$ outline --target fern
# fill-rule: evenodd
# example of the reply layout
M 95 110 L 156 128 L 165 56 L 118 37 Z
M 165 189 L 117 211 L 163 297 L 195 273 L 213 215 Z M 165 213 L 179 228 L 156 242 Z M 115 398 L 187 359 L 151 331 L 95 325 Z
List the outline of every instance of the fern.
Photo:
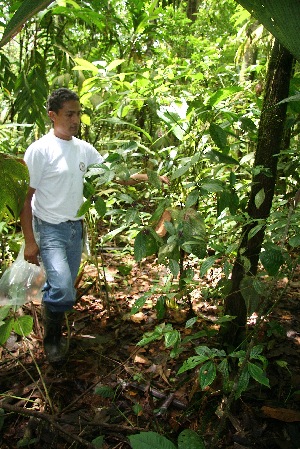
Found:
M 0 171 L 1 175 L 0 180 L 0 220 L 8 210 L 13 216 L 17 219 L 23 206 L 29 184 L 29 175 L 27 167 L 22 162 L 20 159 L 0 153 Z

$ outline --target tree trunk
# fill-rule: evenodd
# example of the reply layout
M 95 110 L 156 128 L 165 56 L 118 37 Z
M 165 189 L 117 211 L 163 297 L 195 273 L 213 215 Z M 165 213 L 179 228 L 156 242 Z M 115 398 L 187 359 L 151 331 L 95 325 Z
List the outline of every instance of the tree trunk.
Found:
M 249 232 L 258 224 L 257 220 L 266 219 L 269 215 L 272 204 L 276 181 L 278 155 L 282 147 L 286 115 L 287 103 L 277 104 L 288 96 L 293 63 L 293 56 L 275 39 L 269 64 L 264 98 L 258 133 L 258 139 L 254 164 L 258 173 L 253 176 L 251 190 L 247 210 L 251 221 L 243 227 L 241 241 L 232 274 L 231 291 L 225 299 L 225 314 L 235 316 L 235 320 L 228 325 L 223 334 L 223 339 L 229 343 L 239 342 L 240 333 L 244 333 L 247 320 L 247 313 L 245 301 L 240 290 L 240 285 L 245 275 L 256 275 L 259 257 L 265 233 L 264 227 L 249 240 Z
M 187 3 L 187 17 L 194 22 L 196 20 L 197 16 L 198 9 L 199 5 L 199 0 L 188 0 Z

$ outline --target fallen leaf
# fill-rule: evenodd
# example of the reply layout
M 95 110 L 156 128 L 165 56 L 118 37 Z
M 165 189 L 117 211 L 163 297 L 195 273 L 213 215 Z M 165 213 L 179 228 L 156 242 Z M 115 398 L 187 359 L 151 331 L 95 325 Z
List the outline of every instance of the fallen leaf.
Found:
M 269 407 L 264 405 L 261 409 L 265 416 L 282 421 L 287 422 L 299 422 L 300 420 L 300 411 L 292 410 L 293 409 L 275 408 Z

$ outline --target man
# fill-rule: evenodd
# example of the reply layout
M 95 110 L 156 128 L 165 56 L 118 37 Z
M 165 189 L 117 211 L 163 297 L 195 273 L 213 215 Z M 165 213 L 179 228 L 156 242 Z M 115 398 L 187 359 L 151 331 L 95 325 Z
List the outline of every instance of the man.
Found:
M 65 312 L 71 310 L 74 304 L 76 292 L 74 286 L 81 260 L 83 225 L 83 217 L 77 217 L 77 212 L 83 200 L 83 189 L 84 175 L 89 165 L 102 162 L 103 158 L 92 145 L 75 137 L 79 131 L 81 108 L 78 95 L 66 88 L 59 88 L 49 96 L 47 103 L 47 112 L 54 128 L 47 134 L 29 146 L 25 153 L 24 160 L 28 166 L 30 177 L 30 187 L 20 216 L 25 242 L 24 258 L 29 262 L 38 265 L 40 256 L 45 268 L 47 279 L 43 295 L 44 317 L 44 348 L 47 359 L 51 363 L 61 363 L 65 357 L 65 349 L 63 340 L 61 336 L 62 324 Z M 147 174 L 135 174 L 127 181 L 119 182 L 123 184 L 132 184 L 143 181 L 147 181 Z M 162 182 L 168 183 L 167 177 L 161 177 Z

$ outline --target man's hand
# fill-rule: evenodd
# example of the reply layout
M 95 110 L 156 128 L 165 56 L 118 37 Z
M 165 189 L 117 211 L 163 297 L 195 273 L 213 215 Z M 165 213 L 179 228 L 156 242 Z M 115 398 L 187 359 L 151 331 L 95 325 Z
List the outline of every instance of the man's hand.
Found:
M 170 183 L 170 182 L 167 176 L 165 175 L 161 175 L 163 176 L 159 176 L 160 181 L 165 184 L 169 185 Z
M 28 262 L 39 266 L 40 265 L 39 260 L 39 248 L 35 241 L 31 243 L 25 243 L 24 254 L 24 259 Z

